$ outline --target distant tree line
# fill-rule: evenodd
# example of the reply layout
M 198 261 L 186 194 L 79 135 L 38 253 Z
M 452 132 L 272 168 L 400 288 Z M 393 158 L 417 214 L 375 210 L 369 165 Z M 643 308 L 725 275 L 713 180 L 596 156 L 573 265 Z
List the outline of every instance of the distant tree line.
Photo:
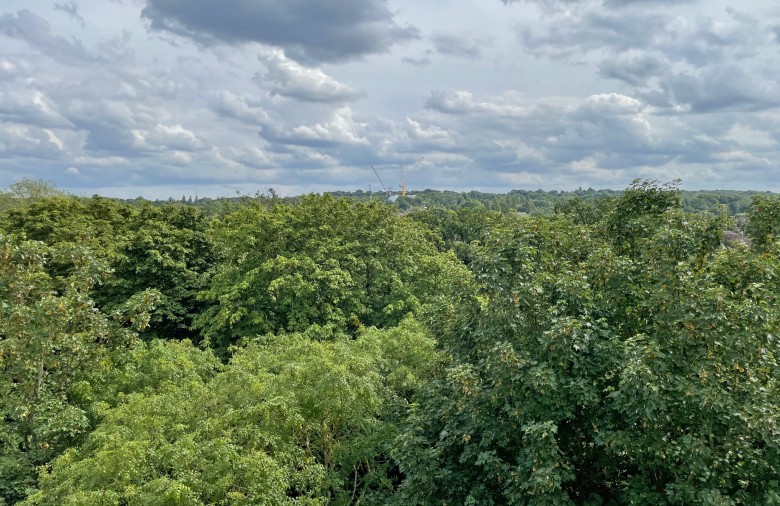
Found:
M 328 192 L 331 196 L 361 202 L 375 201 L 385 203 L 405 211 L 423 208 L 441 208 L 446 209 L 477 208 L 504 213 L 516 212 L 537 215 L 549 215 L 555 213 L 557 208 L 568 205 L 570 201 L 606 201 L 618 199 L 624 192 L 616 190 L 596 190 L 590 188 L 570 191 L 512 190 L 507 193 L 488 193 L 476 191 L 464 192 L 434 190 L 426 189 L 403 197 L 399 195 L 388 201 L 388 197 L 382 192 L 367 192 L 362 190 Z M 677 190 L 683 211 L 690 213 L 708 213 L 715 215 L 725 212 L 732 216 L 748 213 L 752 207 L 753 198 L 757 195 L 772 196 L 771 192 L 725 190 L 705 190 L 691 191 Z M 208 215 L 218 212 L 227 205 L 249 200 L 273 198 L 270 194 L 258 193 L 259 194 L 213 199 L 187 195 L 178 200 L 171 198 L 165 201 L 154 202 L 155 205 L 182 203 L 196 206 L 204 210 Z M 289 202 L 298 202 L 301 196 L 281 198 Z M 139 202 L 145 199 L 136 199 L 125 202 Z

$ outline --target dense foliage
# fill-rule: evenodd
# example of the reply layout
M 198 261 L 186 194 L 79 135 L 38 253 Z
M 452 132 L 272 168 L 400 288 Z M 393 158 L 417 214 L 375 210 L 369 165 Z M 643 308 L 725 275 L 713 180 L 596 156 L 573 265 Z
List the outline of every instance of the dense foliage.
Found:
M 304 331 L 313 325 L 352 332 L 364 326 L 392 327 L 410 312 L 415 313 L 427 302 L 449 293 L 453 284 L 459 283 L 466 273 L 453 256 L 437 251 L 435 234 L 409 218 L 397 216 L 392 209 L 377 203 L 361 204 L 326 197 L 308 196 L 295 205 L 274 203 L 269 206 L 250 204 L 212 222 L 211 237 L 222 258 L 209 289 L 203 292 L 201 298 L 213 304 L 196 322 L 212 345 L 223 348 L 239 337 L 269 333 Z
M 46 182 L 23 181 L 0 195 L 0 505 L 399 504 L 594 505 L 605 504 L 732 505 L 780 504 L 780 428 L 777 417 L 780 394 L 780 199 L 770 194 L 714 193 L 681 193 L 675 185 L 639 180 L 623 192 L 585 190 L 549 199 L 548 192 L 513 192 L 497 200 L 478 193 L 419 192 L 428 209 L 407 198 L 388 205 L 369 195 L 315 196 L 158 204 L 66 196 Z
M 155 303 L 155 294 L 147 291 L 137 293 L 123 304 L 123 311 L 108 315 L 98 310 L 88 294 L 105 272 L 102 264 L 94 259 L 89 251 L 74 245 L 53 247 L 34 241 L 20 241 L 0 234 L 0 373 L 0 411 L 4 419 L 0 431 L 0 499 L 11 502 L 22 497 L 33 487 L 35 466 L 44 464 L 63 450 L 78 443 L 89 431 L 95 419 L 91 391 L 102 386 L 105 365 L 112 352 L 132 344 L 134 335 L 131 329 L 142 330 L 148 325 L 148 311 Z M 69 266 L 63 274 L 55 276 L 50 271 L 63 271 L 57 264 Z M 123 322 L 132 324 L 129 329 Z

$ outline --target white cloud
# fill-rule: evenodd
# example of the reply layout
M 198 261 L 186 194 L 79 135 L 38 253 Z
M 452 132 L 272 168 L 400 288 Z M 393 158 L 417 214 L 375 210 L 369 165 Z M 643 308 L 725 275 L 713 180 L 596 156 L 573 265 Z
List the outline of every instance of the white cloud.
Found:
M 288 129 L 280 130 L 268 128 L 261 131 L 261 135 L 268 140 L 285 144 L 302 146 L 321 147 L 355 144 L 368 145 L 369 141 L 363 136 L 362 132 L 368 125 L 355 121 L 351 108 L 346 106 L 335 110 L 328 121 L 307 125 L 298 125 Z
M 192 131 L 185 128 L 180 124 L 174 124 L 170 125 L 158 124 L 152 130 L 145 132 L 134 130 L 133 132 L 139 141 L 158 148 L 171 149 L 181 152 L 197 150 L 204 147 L 204 142 Z M 186 155 L 180 155 L 179 159 L 183 156 L 185 156 L 184 160 L 191 161 Z
M 20 157 L 28 157 L 32 160 L 47 159 L 59 159 L 64 155 L 62 142 L 51 130 L 18 124 L 0 125 L 0 158 L 5 158 L 9 160 Z
M 256 76 L 256 81 L 262 86 L 268 89 L 270 93 L 306 102 L 314 102 L 333 103 L 353 101 L 363 96 L 364 92 L 339 82 L 319 69 L 306 67 L 286 57 L 283 51 L 275 49 L 260 52 L 258 59 L 266 65 L 266 71 Z
M 423 126 L 421 123 L 410 118 L 406 118 L 407 133 L 411 140 L 424 143 L 429 145 L 433 144 L 440 148 L 450 148 L 456 146 L 450 132 L 436 125 L 429 125 Z

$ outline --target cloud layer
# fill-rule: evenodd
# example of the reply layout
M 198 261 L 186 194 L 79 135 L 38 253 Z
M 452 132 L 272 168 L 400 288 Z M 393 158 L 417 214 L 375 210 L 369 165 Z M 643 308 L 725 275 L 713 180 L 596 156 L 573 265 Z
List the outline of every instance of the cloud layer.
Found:
M 635 178 L 682 179 L 688 188 L 747 188 L 780 190 L 780 64 L 780 12 L 770 0 L 749 0 L 735 8 L 723 1 L 531 0 L 513 2 L 464 0 L 425 4 L 409 0 L 349 2 L 298 0 L 277 1 L 125 0 L 99 3 L 71 0 L 33 7 L 22 0 L 7 0 L 0 9 L 0 171 L 0 187 L 22 177 L 42 177 L 80 193 L 159 197 L 189 193 L 206 196 L 276 187 L 281 193 L 377 187 L 370 164 L 374 164 L 387 185 L 398 188 L 399 167 L 426 157 L 410 182 L 413 187 L 505 191 L 512 188 L 622 187 Z

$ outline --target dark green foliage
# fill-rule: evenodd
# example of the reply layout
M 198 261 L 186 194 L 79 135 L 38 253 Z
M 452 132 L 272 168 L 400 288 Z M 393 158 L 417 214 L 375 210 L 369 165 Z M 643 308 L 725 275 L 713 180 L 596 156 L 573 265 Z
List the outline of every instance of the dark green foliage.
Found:
M 210 287 L 200 298 L 214 305 L 198 317 L 197 323 L 213 347 L 224 349 L 238 338 L 267 333 L 302 331 L 313 325 L 354 332 L 364 326 L 390 327 L 395 325 L 410 312 L 414 313 L 425 304 L 449 292 L 453 285 L 467 281 L 469 277 L 453 256 L 437 252 L 431 232 L 416 221 L 396 215 L 392 209 L 379 204 L 357 204 L 329 197 L 307 196 L 298 205 L 274 204 L 270 206 L 247 205 L 213 223 L 212 235 L 216 248 L 224 255 Z
M 470 263 L 473 252 L 473 243 L 482 241 L 489 231 L 501 221 L 504 217 L 501 213 L 487 210 L 483 207 L 463 207 L 455 209 L 446 209 L 438 208 L 413 211 L 409 216 L 413 220 L 418 221 L 427 225 L 437 232 L 443 241 L 440 249 L 444 251 L 450 250 L 454 251 L 460 260 L 466 265 Z
M 636 254 L 640 241 L 651 236 L 659 222 L 659 218 L 666 210 L 680 208 L 680 197 L 678 188 L 679 180 L 662 185 L 655 181 L 635 180 L 617 201 L 605 221 L 608 236 L 612 239 L 620 253 Z
M 472 266 L 483 285 L 480 308 L 469 302 L 451 313 L 461 318 L 436 338 L 453 359 L 444 376 L 429 385 L 395 453 L 407 477 L 398 496 L 400 504 L 772 504 L 780 500 L 777 478 L 780 453 L 775 417 L 780 377 L 776 336 L 780 326 L 776 280 L 764 276 L 777 268 L 777 255 L 759 257 L 743 247 L 721 249 L 719 220 L 691 217 L 673 209 L 674 196 L 654 187 L 637 186 L 625 194 L 604 227 L 590 228 L 562 220 L 524 220 L 519 229 L 498 230 Z
M 752 208 L 746 230 L 754 245 L 759 249 L 763 249 L 778 238 L 777 236 L 780 231 L 780 198 L 761 195 L 756 195 L 753 199 Z
M 555 213 L 568 215 L 574 222 L 579 224 L 594 225 L 598 223 L 611 212 L 616 200 L 612 198 L 602 198 L 587 200 L 578 197 L 555 203 Z
M 203 310 L 203 303 L 196 301 L 196 294 L 207 286 L 209 270 L 214 266 L 214 256 L 205 235 L 207 221 L 202 212 L 194 208 L 176 204 L 154 207 L 149 202 L 142 202 L 137 206 L 130 206 L 100 197 L 86 199 L 73 197 L 52 197 L 37 200 L 25 208 L 12 211 L 8 214 L 6 230 L 30 239 L 43 241 L 50 245 L 77 245 L 90 248 L 94 255 L 107 263 L 110 273 L 101 279 L 103 284 L 92 291 L 99 306 L 110 311 L 121 305 L 127 298 L 140 291 L 154 289 L 160 292 L 162 297 L 153 314 L 147 334 L 167 338 L 198 338 L 192 327 L 193 318 Z M 54 273 L 69 266 L 53 264 Z
M 198 338 L 192 327 L 195 317 L 203 311 L 204 304 L 196 300 L 197 294 L 208 286 L 209 272 L 213 267 L 215 259 L 210 243 L 206 239 L 207 221 L 201 212 L 191 207 L 176 205 L 154 207 L 144 202 L 138 209 L 134 209 L 126 224 L 127 231 L 123 241 L 118 244 L 113 255 L 113 276 L 98 294 L 99 301 L 108 308 L 137 292 L 150 288 L 158 290 L 163 295 L 151 317 L 149 334 L 164 338 Z

